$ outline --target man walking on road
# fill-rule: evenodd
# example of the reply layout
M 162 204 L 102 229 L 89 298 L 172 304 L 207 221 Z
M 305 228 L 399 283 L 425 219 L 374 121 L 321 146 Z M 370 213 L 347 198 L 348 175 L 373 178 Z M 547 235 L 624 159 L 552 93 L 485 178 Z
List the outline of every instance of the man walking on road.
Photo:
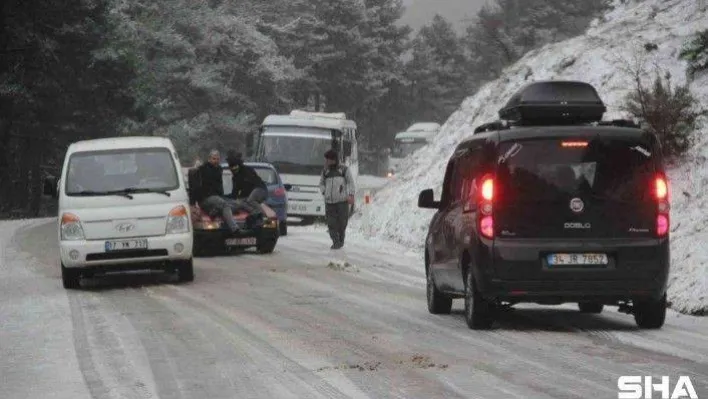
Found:
M 325 167 L 321 175 L 320 184 L 320 189 L 324 197 L 326 218 L 330 236 L 333 242 L 331 249 L 340 249 L 344 246 L 345 233 L 348 222 L 350 205 L 354 204 L 355 189 L 355 184 L 350 171 L 346 166 L 339 163 L 339 157 L 337 151 L 330 150 L 325 153 Z

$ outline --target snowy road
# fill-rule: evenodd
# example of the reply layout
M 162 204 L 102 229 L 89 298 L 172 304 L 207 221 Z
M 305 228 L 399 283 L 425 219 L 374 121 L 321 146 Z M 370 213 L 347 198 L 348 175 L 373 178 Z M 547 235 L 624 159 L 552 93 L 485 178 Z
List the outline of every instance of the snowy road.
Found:
M 332 253 L 325 233 L 312 228 L 294 228 L 270 256 L 247 254 L 200 259 L 195 264 L 196 281 L 190 285 L 175 285 L 162 275 L 126 275 L 88 281 L 88 289 L 67 292 L 61 287 L 53 224 L 42 222 L 0 223 L 0 376 L 0 398 L 461 398 L 617 398 L 617 378 L 622 375 L 670 375 L 672 386 L 682 374 L 690 376 L 700 398 L 708 397 L 708 318 L 685 317 L 671 312 L 664 330 L 638 331 L 631 317 L 609 309 L 599 316 L 579 314 L 573 307 L 521 307 L 504 315 L 494 330 L 479 333 L 466 328 L 457 302 L 454 316 L 431 316 L 426 310 L 423 272 L 419 257 L 398 247 L 383 252 L 381 244 L 354 237 L 342 252 Z

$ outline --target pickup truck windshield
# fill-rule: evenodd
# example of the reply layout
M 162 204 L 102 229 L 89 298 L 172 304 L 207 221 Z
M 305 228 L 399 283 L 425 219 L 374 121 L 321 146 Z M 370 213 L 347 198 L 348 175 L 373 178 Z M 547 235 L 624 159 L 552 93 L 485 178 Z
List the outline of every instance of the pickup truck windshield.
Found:
M 68 165 L 65 187 L 66 195 L 73 196 L 85 196 L 89 192 L 91 196 L 108 195 L 114 195 L 118 192 L 134 193 L 164 192 L 177 189 L 179 185 L 177 170 L 170 151 L 165 148 L 148 148 L 144 149 L 119 149 L 102 151 L 78 152 L 71 155 Z

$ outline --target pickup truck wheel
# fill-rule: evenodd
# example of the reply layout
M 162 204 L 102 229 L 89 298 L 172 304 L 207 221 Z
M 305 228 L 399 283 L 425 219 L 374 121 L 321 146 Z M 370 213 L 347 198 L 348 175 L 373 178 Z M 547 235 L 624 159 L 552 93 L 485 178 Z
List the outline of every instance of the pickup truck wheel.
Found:
M 192 282 L 194 279 L 193 263 L 193 259 L 189 258 L 191 259 L 184 261 L 178 261 L 176 265 L 177 272 L 178 276 L 178 282 Z
M 662 327 L 665 321 L 666 311 L 667 306 L 666 299 L 667 301 L 666 294 L 664 294 L 661 299 L 645 301 L 635 302 L 634 307 L 634 316 L 636 324 L 643 329 L 658 329 Z
M 491 303 L 481 297 L 476 288 L 472 271 L 468 271 L 466 275 L 465 288 L 465 296 L 464 300 L 465 306 L 465 321 L 470 329 L 490 329 L 494 321 L 494 314 L 495 308 Z
M 428 309 L 431 314 L 450 314 L 452 306 L 453 299 L 438 290 L 435 283 L 432 269 L 428 267 L 426 282 L 427 288 L 427 301 Z
M 76 289 L 80 288 L 80 278 L 81 274 L 80 270 L 66 268 L 62 263 L 61 268 L 63 288 L 68 289 Z
M 577 304 L 581 313 L 585 313 L 598 314 L 602 312 L 604 305 L 600 303 L 586 302 L 581 302 Z

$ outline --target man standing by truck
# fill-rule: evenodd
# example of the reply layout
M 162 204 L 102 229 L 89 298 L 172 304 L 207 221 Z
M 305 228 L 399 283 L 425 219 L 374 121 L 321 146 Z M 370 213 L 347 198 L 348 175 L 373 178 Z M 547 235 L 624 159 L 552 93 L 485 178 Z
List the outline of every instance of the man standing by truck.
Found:
M 340 249 L 344 246 L 345 233 L 348 222 L 350 210 L 350 206 L 354 204 L 355 189 L 355 184 L 351 172 L 346 166 L 339 163 L 339 154 L 334 150 L 330 150 L 325 153 L 325 167 L 321 175 L 319 187 L 324 197 L 326 218 L 330 236 L 333 242 L 331 249 Z

